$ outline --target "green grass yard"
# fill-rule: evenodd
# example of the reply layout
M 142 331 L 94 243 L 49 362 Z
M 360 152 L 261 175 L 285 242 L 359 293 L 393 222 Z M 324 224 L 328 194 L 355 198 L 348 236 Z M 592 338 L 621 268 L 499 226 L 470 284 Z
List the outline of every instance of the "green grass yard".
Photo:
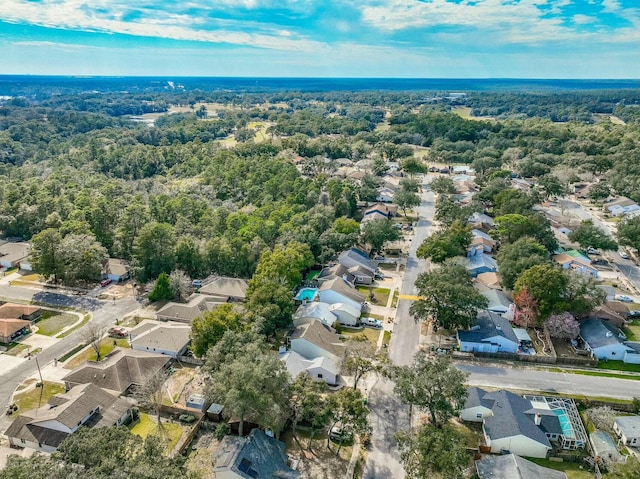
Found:
M 368 301 L 371 301 L 370 294 L 373 293 L 374 298 L 372 302 L 377 305 L 382 306 L 386 306 L 389 296 L 390 290 L 385 288 L 371 288 L 367 286 L 358 286 L 357 289 Z
M 75 323 L 79 318 L 75 315 L 64 313 L 60 313 L 49 311 L 45 311 L 42 316 L 42 318 L 36 324 L 38 329 L 37 334 L 48 336 L 55 336 L 63 329 Z
M 347 337 L 347 339 L 354 337 L 359 336 L 364 334 L 369 341 L 376 345 L 377 345 L 381 330 L 374 329 L 365 327 L 363 330 L 351 330 L 346 328 L 342 330 L 341 335 Z
M 65 392 L 65 388 L 64 384 L 49 382 L 44 382 L 44 388 L 35 388 L 23 393 L 14 396 L 14 403 L 18 405 L 18 409 L 17 414 L 21 414 L 27 411 L 37 408 L 39 404 L 44 406 L 52 396 L 56 394 Z
M 101 358 L 104 358 L 108 354 L 112 352 L 116 346 L 128 349 L 129 345 L 126 339 L 116 339 L 108 337 L 103 339 L 100 344 L 100 350 Z M 84 351 L 75 357 L 65 365 L 65 369 L 74 369 L 89 360 L 94 361 L 97 359 L 94 348 L 89 348 Z
M 182 428 L 180 425 L 173 423 L 163 423 L 163 428 L 159 430 L 157 422 L 147 414 L 141 412 L 139 419 L 130 429 L 132 433 L 138 435 L 144 439 L 149 436 L 154 435 L 158 435 L 162 440 L 165 445 L 165 450 L 168 454 L 176 446 L 182 435 Z
M 632 323 L 625 328 L 624 332 L 628 340 L 632 341 L 636 341 L 640 340 L 640 319 L 635 319 Z

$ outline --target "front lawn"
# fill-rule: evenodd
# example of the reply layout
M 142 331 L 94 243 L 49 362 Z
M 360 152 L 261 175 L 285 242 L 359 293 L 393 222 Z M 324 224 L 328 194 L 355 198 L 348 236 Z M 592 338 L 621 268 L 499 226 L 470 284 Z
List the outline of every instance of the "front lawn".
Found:
M 101 360 L 103 358 L 114 350 L 116 346 L 123 348 L 130 348 L 127 339 L 116 339 L 108 337 L 102 340 L 100 344 L 100 348 Z M 74 369 L 83 364 L 86 360 L 95 361 L 97 358 L 95 350 L 91 347 L 90 347 L 76 356 L 64 366 L 67 369 Z
M 389 296 L 390 290 L 385 288 L 377 288 L 365 286 L 358 286 L 357 289 L 367 300 L 377 305 L 382 306 L 386 306 Z M 373 298 L 371 298 L 371 294 L 373 294 Z
M 624 330 L 625 335 L 627 336 L 627 340 L 632 341 L 636 341 L 640 340 L 640 319 L 634 319 L 631 324 L 627 326 Z
M 28 391 L 14 396 L 14 403 L 18 405 L 17 415 L 36 408 L 40 405 L 45 405 L 52 396 L 66 391 L 64 384 L 50 382 L 44 381 L 44 388 L 37 387 Z
M 151 435 L 158 435 L 165 446 L 165 452 L 170 453 L 177 444 L 182 435 L 182 428 L 179 424 L 163 422 L 161 431 L 158 427 L 157 420 L 144 413 L 140 413 L 139 421 L 130 427 L 131 432 L 143 438 L 144 439 Z
M 48 336 L 54 336 L 61 332 L 61 330 L 73 324 L 78 321 L 78 317 L 72 314 L 52 312 L 50 311 L 45 311 L 42 316 L 42 318 L 35 324 L 38 328 L 37 334 Z
M 365 327 L 363 330 L 353 330 L 344 328 L 341 333 L 341 336 L 347 337 L 347 339 L 351 339 L 353 337 L 364 335 L 369 341 L 375 345 L 377 345 L 381 330 L 370 328 Z
M 564 472 L 567 476 L 568 479 L 593 479 L 595 476 L 588 471 L 580 468 L 581 464 L 572 462 L 558 462 L 547 459 L 533 458 L 525 458 L 528 460 L 544 467 Z
M 598 366 L 599 369 L 618 371 L 635 372 L 640 373 L 640 364 L 633 364 L 625 363 L 622 361 L 599 361 Z M 630 379 L 640 379 L 632 376 L 632 377 L 621 375 L 619 377 Z
M 8 349 L 3 353 L 5 354 L 13 356 L 17 356 L 27 349 L 29 348 L 29 346 L 25 344 L 19 343 L 11 343 L 8 347 Z

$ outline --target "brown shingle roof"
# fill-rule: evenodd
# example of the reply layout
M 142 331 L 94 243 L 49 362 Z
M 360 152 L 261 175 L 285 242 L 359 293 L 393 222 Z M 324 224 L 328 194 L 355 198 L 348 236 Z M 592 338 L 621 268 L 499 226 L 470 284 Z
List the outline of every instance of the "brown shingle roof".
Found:
M 0 317 L 7 318 L 11 318 L 18 319 L 24 315 L 29 316 L 36 312 L 37 312 L 41 309 L 38 307 L 13 303 L 6 303 L 0 306 Z
M 365 297 L 359 293 L 356 289 L 350 286 L 340 277 L 336 277 L 323 283 L 319 287 L 319 291 L 330 290 L 335 291 L 348 298 L 360 303 L 365 303 Z
M 19 331 L 25 327 L 29 327 L 31 323 L 25 320 L 5 318 L 0 318 L 0 337 L 9 337 L 18 331 Z

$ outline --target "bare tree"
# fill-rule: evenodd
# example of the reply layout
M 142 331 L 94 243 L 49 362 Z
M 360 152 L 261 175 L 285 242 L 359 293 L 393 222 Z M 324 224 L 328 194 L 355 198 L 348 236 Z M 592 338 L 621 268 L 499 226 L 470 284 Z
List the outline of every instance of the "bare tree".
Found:
M 96 360 L 100 362 L 101 356 L 101 343 L 102 339 L 105 335 L 107 330 L 107 326 L 102 326 L 94 322 L 89 322 L 85 327 L 82 336 L 84 342 L 88 344 L 92 347 L 96 354 Z
M 165 370 L 162 369 L 146 377 L 144 381 L 136 390 L 135 396 L 140 406 L 153 412 L 157 415 L 158 428 L 161 429 L 163 428 L 160 415 L 160 411 L 162 404 L 164 386 L 169 376 Z
M 173 294 L 174 298 L 181 301 L 187 298 L 192 290 L 190 277 L 182 270 L 175 270 L 171 272 L 169 278 L 170 288 Z
M 345 355 L 342 364 L 343 371 L 354 376 L 353 386 L 355 390 L 360 380 L 368 374 L 372 372 L 380 372 L 383 366 L 385 358 L 383 354 L 378 354 L 375 347 L 367 338 L 364 334 L 353 337 L 347 344 L 345 350 Z

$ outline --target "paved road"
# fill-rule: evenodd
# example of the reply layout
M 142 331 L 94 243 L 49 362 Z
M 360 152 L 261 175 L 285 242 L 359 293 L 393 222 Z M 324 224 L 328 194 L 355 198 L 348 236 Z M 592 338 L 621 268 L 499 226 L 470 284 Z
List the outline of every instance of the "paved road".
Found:
M 113 325 L 116 320 L 133 311 L 140 306 L 135 299 L 129 298 L 116 301 L 103 301 L 92 298 L 65 295 L 58 293 L 43 292 L 33 289 L 0 285 L 0 296 L 7 298 L 14 298 L 37 301 L 54 306 L 66 306 L 91 311 L 93 316 L 91 321 L 101 326 Z M 4 432 L 9 423 L 4 412 L 16 387 L 37 370 L 36 360 L 25 360 L 9 370 L 0 369 L 0 433 Z M 37 356 L 40 367 L 44 366 L 65 353 L 77 345 L 83 342 L 82 336 L 83 332 L 81 328 L 58 342 L 40 352 Z
M 540 391 L 546 391 L 552 393 L 564 393 L 590 396 L 629 399 L 640 396 L 640 380 L 630 380 L 545 371 L 538 368 L 514 368 L 478 365 L 466 363 L 457 363 L 457 368 L 470 373 L 468 384 L 474 386 L 484 386 L 500 388 Z
M 401 479 L 405 477 L 404 470 L 400 462 L 394 435 L 397 431 L 405 430 L 410 427 L 408 407 L 399 403 L 393 392 L 393 383 L 385 379 L 381 379 L 369 388 L 369 405 L 371 409 L 370 419 L 372 428 L 372 445 L 364 471 L 364 479 L 388 478 Z M 414 235 L 406 263 L 400 295 L 413 295 L 417 293 L 414 284 L 418 274 L 427 270 L 427 262 L 416 258 L 416 249 L 429 235 L 434 214 L 434 195 L 425 188 L 422 197 L 422 205 L 416 209 L 419 216 L 418 225 L 414 230 Z M 399 365 L 409 364 L 418 348 L 420 336 L 420 327 L 409 314 L 411 300 L 399 300 L 394 326 L 389 348 L 389 356 L 392 362 Z

